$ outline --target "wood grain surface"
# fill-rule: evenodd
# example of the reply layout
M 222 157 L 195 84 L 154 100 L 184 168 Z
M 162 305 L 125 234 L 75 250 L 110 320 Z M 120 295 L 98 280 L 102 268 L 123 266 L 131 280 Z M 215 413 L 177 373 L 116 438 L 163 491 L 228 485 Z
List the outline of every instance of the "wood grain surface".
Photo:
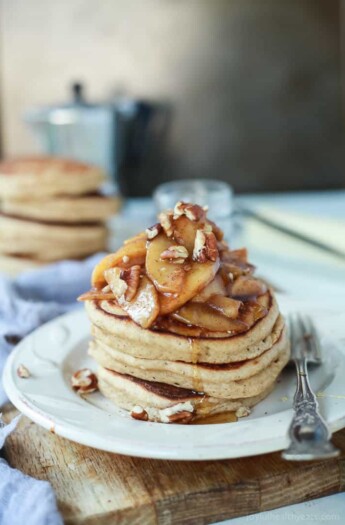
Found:
M 34 477 L 50 481 L 56 492 L 59 508 L 67 524 L 108 525 L 204 525 L 234 517 L 271 509 L 327 495 L 345 490 L 345 429 L 334 435 L 334 443 L 344 451 L 340 458 L 322 462 L 289 463 L 281 459 L 279 453 L 235 460 L 196 462 L 180 462 L 132 458 L 99 451 L 73 443 L 45 430 L 23 417 L 19 425 L 6 442 L 5 455 L 11 465 Z M 5 419 L 11 419 L 17 412 L 9 405 L 4 412 Z

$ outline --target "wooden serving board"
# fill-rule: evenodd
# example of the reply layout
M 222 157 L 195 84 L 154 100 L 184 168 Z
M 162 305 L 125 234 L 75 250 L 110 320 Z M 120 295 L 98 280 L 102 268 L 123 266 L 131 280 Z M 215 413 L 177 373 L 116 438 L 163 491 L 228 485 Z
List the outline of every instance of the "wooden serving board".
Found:
M 334 435 L 334 442 L 343 452 L 340 458 L 321 462 L 290 463 L 282 460 L 279 453 L 234 460 L 195 462 L 180 462 L 132 458 L 99 451 L 73 443 L 45 430 L 23 417 L 19 425 L 6 442 L 5 455 L 11 465 L 34 477 L 50 481 L 56 492 L 59 508 L 67 524 L 110 525 L 204 525 L 231 518 L 271 509 L 327 495 L 345 490 L 345 429 Z M 9 405 L 4 412 L 5 419 L 11 419 L 17 412 Z

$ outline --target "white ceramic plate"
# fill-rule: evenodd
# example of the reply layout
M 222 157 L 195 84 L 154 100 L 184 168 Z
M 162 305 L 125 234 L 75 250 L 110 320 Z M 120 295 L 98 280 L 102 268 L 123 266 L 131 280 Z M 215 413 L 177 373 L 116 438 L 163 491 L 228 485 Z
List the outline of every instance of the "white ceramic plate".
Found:
M 96 370 L 96 365 L 86 354 L 90 327 L 84 311 L 78 311 L 59 318 L 43 326 L 24 339 L 8 359 L 3 378 L 5 389 L 10 399 L 19 410 L 41 426 L 73 441 L 96 448 L 122 454 L 163 459 L 196 460 L 224 459 L 262 454 L 282 449 L 288 444 L 287 433 L 292 414 L 292 401 L 295 388 L 294 369 L 285 370 L 274 392 L 254 409 L 251 415 L 234 423 L 206 425 L 170 425 L 133 420 L 126 412 L 115 407 L 97 392 L 82 398 L 73 391 L 70 385 L 70 377 L 76 370 L 86 367 Z M 311 384 L 318 393 L 321 410 L 333 432 L 345 427 L 345 354 L 342 350 L 345 346 L 342 329 L 345 325 L 345 315 L 325 310 L 311 309 L 310 305 L 293 302 L 281 296 L 279 300 L 283 312 L 301 310 L 307 310 L 312 316 L 323 338 L 324 363 L 321 367 L 311 370 Z M 21 363 L 28 367 L 32 376 L 23 380 L 17 376 L 16 370 Z

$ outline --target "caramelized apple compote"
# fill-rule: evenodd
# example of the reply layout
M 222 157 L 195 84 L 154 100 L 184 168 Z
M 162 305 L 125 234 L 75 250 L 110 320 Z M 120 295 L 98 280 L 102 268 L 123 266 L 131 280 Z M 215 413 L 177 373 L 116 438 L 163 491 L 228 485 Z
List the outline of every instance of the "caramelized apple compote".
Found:
M 255 267 L 248 262 L 246 249 L 231 250 L 223 238 L 223 233 L 206 215 L 206 209 L 194 204 L 178 202 L 174 209 L 160 214 L 158 223 L 128 240 L 117 252 L 107 255 L 94 269 L 91 281 L 93 288 L 81 296 L 79 300 L 107 301 L 107 309 L 111 312 L 111 302 L 141 327 L 168 331 L 191 338 L 208 337 L 227 337 L 246 331 L 268 313 L 269 294 L 264 283 L 253 276 Z

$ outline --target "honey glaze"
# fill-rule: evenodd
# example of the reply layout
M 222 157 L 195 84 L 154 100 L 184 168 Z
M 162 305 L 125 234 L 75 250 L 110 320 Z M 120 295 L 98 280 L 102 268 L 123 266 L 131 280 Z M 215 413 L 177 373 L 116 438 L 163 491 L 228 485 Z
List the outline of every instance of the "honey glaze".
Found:
M 220 424 L 237 422 L 239 420 L 238 419 L 235 412 L 222 412 L 224 413 L 212 414 L 203 418 L 197 419 L 195 420 L 190 424 L 195 425 L 218 424 Z

